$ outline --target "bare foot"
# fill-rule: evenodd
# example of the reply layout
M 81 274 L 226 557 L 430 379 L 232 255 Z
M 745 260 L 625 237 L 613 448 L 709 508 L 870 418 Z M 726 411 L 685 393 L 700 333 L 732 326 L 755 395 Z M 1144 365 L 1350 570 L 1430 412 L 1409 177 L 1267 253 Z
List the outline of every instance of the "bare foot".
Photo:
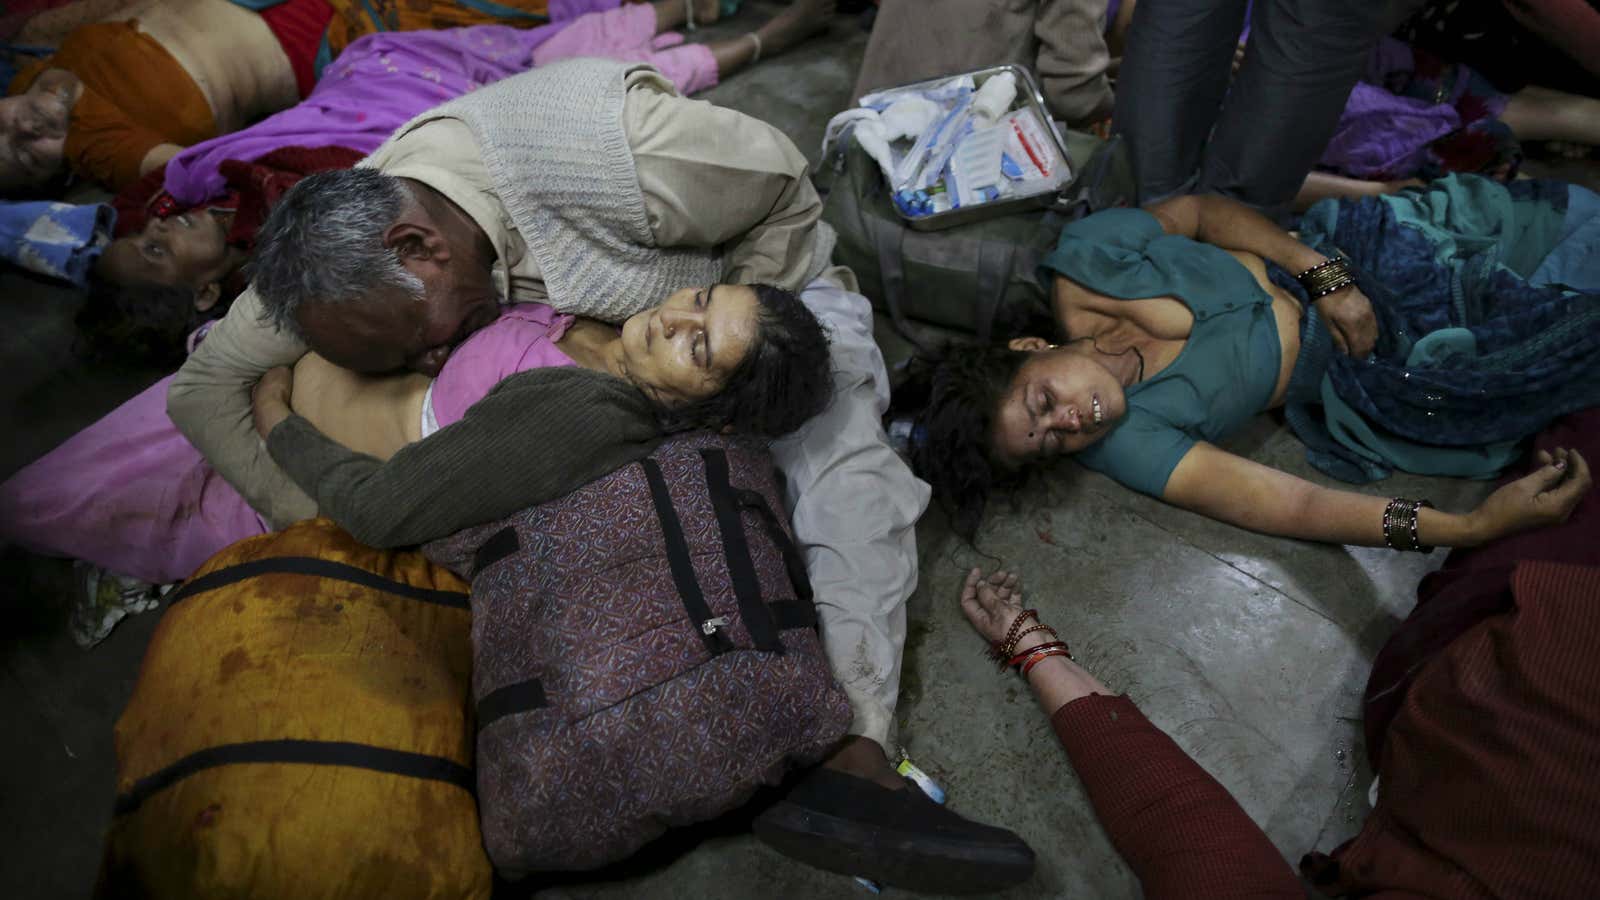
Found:
M 906 782 L 892 767 L 883 749 L 876 741 L 860 736 L 851 736 L 846 738 L 838 750 L 823 763 L 824 767 L 869 780 L 892 790 L 904 789 Z
M 836 0 L 794 0 L 789 7 L 759 28 L 756 32 L 760 39 L 764 57 L 784 51 L 826 28 L 836 9 Z

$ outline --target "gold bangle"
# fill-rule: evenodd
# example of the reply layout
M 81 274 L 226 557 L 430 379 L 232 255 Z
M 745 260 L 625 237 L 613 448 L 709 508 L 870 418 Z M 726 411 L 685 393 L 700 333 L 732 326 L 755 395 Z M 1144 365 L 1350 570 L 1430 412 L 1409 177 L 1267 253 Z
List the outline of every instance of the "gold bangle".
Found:
M 1340 257 L 1330 257 L 1322 262 L 1298 274 L 1296 278 L 1311 299 L 1315 300 L 1334 292 L 1355 282 L 1346 261 Z

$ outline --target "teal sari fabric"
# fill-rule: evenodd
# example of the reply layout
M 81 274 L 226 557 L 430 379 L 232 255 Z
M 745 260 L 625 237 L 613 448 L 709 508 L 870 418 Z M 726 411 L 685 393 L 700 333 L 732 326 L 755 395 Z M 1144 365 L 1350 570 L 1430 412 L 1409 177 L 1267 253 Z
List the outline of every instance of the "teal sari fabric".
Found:
M 1378 350 L 1368 359 L 1354 360 L 1334 352 L 1325 327 L 1314 315 L 1308 318 L 1286 405 L 1287 420 L 1308 447 L 1308 461 L 1331 476 L 1358 483 L 1382 479 L 1396 469 L 1423 474 L 1489 478 L 1517 458 L 1523 440 L 1560 415 L 1600 404 L 1600 199 L 1586 189 L 1555 182 L 1522 181 L 1506 185 L 1473 175 L 1454 175 L 1397 195 L 1317 204 L 1302 219 L 1301 239 L 1322 252 L 1346 254 L 1380 321 Z M 1292 278 L 1274 280 L 1299 296 Z

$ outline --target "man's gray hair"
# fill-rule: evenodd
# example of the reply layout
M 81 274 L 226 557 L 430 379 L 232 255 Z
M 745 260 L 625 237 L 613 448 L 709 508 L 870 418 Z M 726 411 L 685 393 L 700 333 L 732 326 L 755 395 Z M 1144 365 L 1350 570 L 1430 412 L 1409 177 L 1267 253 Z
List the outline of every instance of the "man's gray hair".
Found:
M 251 281 L 262 302 L 262 319 L 288 334 L 304 337 L 296 314 L 305 303 L 342 304 L 399 291 L 419 299 L 425 295 L 422 280 L 403 266 L 394 248 L 384 245 L 384 235 L 413 201 L 401 180 L 367 167 L 316 173 L 301 180 L 283 195 L 258 233 Z

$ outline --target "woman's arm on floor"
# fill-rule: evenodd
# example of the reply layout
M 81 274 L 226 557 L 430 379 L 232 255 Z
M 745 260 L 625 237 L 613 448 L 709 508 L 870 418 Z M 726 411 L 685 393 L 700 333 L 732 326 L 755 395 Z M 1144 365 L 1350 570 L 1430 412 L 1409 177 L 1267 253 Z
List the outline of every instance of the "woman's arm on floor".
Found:
M 1147 900 L 1176 900 L 1180 898 L 1303 898 L 1306 894 L 1287 863 L 1229 793 L 1124 697 L 1115 696 L 1074 661 L 1057 655 L 1035 664 L 1026 677 L 1068 754 L 1108 837 L 1139 879 Z M 961 601 L 964 613 L 987 641 L 1003 636 L 1022 608 L 1015 577 L 999 571 L 986 579 L 975 569 L 968 575 Z M 1019 652 L 1049 640 L 1041 631 L 1019 641 Z
M 1171 474 L 1161 497 L 1167 502 L 1220 521 L 1266 534 L 1330 543 L 1384 547 L 1382 520 L 1390 498 L 1324 487 L 1201 442 L 1188 451 Z M 1577 452 L 1557 451 L 1555 458 L 1545 454 L 1540 469 L 1495 491 L 1472 511 L 1460 514 L 1425 507 L 1418 512 L 1418 539 L 1426 546 L 1472 546 L 1509 534 L 1564 521 L 1592 484 L 1586 461 Z

